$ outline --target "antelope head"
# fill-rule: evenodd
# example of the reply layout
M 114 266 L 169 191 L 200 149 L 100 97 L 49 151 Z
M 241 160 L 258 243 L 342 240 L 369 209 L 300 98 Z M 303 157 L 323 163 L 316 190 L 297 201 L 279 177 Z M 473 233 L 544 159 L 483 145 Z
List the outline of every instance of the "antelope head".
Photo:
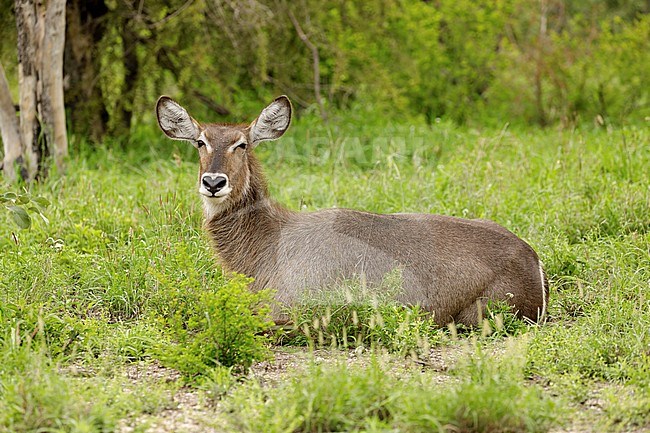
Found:
M 203 200 L 207 216 L 211 216 L 219 209 L 226 209 L 228 203 L 233 203 L 248 193 L 252 176 L 250 163 L 252 150 L 262 141 L 279 139 L 289 127 L 292 113 L 290 101 L 286 96 L 280 96 L 263 109 L 257 118 L 251 124 L 240 124 L 200 123 L 190 116 L 185 108 L 167 96 L 161 96 L 157 103 L 156 110 L 159 127 L 169 138 L 188 141 L 199 151 L 199 192 Z

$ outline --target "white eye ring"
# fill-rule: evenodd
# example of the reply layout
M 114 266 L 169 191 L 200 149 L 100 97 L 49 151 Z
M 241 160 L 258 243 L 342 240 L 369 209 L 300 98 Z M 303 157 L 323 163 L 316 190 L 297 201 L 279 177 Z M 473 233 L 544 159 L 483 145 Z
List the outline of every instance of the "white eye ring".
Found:
M 246 140 L 244 139 L 242 139 L 235 144 L 230 147 L 229 150 L 230 152 L 234 152 L 236 148 L 241 148 L 245 150 L 248 144 Z
M 197 146 L 197 148 L 202 148 L 200 147 L 206 146 L 206 144 L 202 139 L 198 139 L 196 142 Z

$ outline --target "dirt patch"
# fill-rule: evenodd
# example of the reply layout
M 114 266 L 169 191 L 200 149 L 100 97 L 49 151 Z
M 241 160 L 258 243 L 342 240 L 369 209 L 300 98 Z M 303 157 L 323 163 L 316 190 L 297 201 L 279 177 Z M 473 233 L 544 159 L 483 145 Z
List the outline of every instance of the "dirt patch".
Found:
M 185 433 L 208 433 L 217 431 L 205 426 L 209 420 L 215 416 L 215 409 L 206 403 L 202 397 L 200 392 L 193 388 L 187 387 L 176 388 L 166 392 L 167 400 L 162 409 L 154 414 L 145 414 L 133 419 L 123 420 L 117 428 L 117 433 L 131 433 L 135 432 L 164 433 L 172 432 Z M 152 362 L 132 364 L 127 367 L 124 374 L 133 387 L 146 386 L 153 383 L 165 383 L 174 384 L 181 378 L 181 374 L 176 370 L 165 367 L 154 361 Z

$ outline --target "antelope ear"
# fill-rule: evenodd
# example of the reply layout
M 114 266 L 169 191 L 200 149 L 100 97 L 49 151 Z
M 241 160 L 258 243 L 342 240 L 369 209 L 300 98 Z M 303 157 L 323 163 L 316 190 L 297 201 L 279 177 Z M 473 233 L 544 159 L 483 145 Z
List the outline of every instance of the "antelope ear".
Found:
M 254 146 L 265 140 L 274 140 L 280 138 L 286 131 L 289 127 L 292 115 L 292 109 L 290 100 L 284 95 L 277 98 L 266 107 L 262 111 L 255 121 L 253 121 L 249 128 L 249 142 Z
M 156 106 L 156 111 L 158 123 L 161 130 L 169 137 L 173 139 L 194 141 L 198 139 L 200 132 L 199 125 L 188 113 L 182 106 L 167 96 L 161 96 L 158 100 Z

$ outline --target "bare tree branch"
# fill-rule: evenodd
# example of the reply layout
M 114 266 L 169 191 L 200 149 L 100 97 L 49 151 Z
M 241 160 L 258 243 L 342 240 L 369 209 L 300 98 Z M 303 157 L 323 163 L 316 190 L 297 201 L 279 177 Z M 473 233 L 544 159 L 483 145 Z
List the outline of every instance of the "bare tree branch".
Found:
M 192 90 L 192 95 L 209 108 L 214 111 L 218 114 L 222 116 L 226 116 L 230 114 L 230 110 L 214 101 L 213 99 L 201 92 L 196 90 Z
M 158 21 L 155 22 L 151 24 L 151 27 L 156 27 L 164 25 L 166 22 L 174 18 L 179 15 L 186 9 L 195 1 L 193 0 L 188 0 L 176 10 L 167 15 Z

